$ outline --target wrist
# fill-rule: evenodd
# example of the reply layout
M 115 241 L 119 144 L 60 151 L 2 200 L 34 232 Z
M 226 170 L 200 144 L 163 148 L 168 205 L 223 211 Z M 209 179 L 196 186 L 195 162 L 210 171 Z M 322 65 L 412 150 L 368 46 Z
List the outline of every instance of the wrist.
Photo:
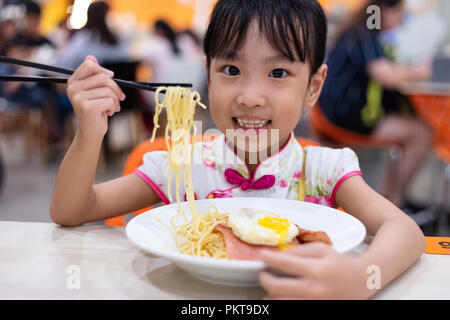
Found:
M 97 145 L 101 145 L 102 142 L 105 134 L 98 134 L 89 132 L 85 130 L 84 131 L 82 127 L 79 127 L 76 133 L 76 134 L 75 138 L 79 141 L 81 141 L 83 145 L 91 144 Z

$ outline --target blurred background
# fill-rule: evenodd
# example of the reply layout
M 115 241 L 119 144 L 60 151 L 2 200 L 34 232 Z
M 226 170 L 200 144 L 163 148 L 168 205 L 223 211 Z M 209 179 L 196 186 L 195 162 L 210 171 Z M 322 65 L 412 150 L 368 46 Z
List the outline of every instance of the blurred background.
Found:
M 207 105 L 206 74 L 203 65 L 202 40 L 214 0 L 112 0 L 101 2 L 86 0 L 0 0 L 0 55 L 68 68 L 75 69 L 89 53 L 95 55 L 101 64 L 115 72 L 116 77 L 128 80 L 163 82 L 192 82 Z M 449 139 L 450 113 L 450 0 L 405 0 L 406 8 L 401 25 L 380 35 L 380 41 L 396 52 L 396 64 L 419 65 L 427 60 L 432 66 L 431 78 L 425 83 L 404 90 L 418 106 L 417 114 L 432 127 L 433 135 L 426 158 L 408 187 L 407 194 L 408 203 L 404 210 L 415 219 L 427 235 L 450 235 L 447 216 L 450 211 L 450 143 Z M 0 82 L 0 220 L 49 222 L 49 204 L 58 167 L 76 132 L 77 123 L 63 85 Z M 127 98 L 122 105 L 122 111 L 111 118 L 98 167 L 96 182 L 100 182 L 122 175 L 129 153 L 141 142 L 149 138 L 153 130 L 154 96 L 149 92 L 131 89 L 126 91 Z M 357 152 L 366 181 L 376 190 L 388 165 L 400 156 L 398 150 L 391 145 L 374 145 L 368 141 L 355 145 L 347 140 L 339 145 L 349 145 Z M 341 22 L 368 4 L 366 0 L 320 0 L 328 15 L 330 44 Z M 324 145 L 336 146 L 336 141 L 332 142 L 326 139 L 326 132 L 311 112 L 306 112 L 295 131 L 296 135 L 315 140 Z M 15 67 L 0 63 L 0 74 L 41 75 L 39 70 Z M 203 130 L 215 127 L 207 112 L 198 108 L 196 119 L 202 121 Z

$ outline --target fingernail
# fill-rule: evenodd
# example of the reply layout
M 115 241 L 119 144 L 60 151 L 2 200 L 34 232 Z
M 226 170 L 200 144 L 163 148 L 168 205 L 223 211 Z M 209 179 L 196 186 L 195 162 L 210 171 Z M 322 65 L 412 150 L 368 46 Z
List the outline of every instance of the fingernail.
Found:
M 112 77 L 114 76 L 114 72 L 110 70 L 107 70 L 109 76 Z
M 121 95 L 121 101 L 125 100 L 126 96 L 123 92 Z

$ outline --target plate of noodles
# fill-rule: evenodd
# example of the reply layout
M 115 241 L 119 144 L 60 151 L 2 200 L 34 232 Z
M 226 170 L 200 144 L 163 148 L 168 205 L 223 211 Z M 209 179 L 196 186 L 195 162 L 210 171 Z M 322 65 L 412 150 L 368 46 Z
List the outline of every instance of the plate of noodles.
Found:
M 258 274 L 265 266 L 259 259 L 260 250 L 286 250 L 294 246 L 316 241 L 324 242 L 338 252 L 345 253 L 359 245 L 365 239 L 366 229 L 359 220 L 348 214 L 328 207 L 295 200 L 271 198 L 233 198 L 209 199 L 177 203 L 156 208 L 134 217 L 126 226 L 127 237 L 137 246 L 153 255 L 171 260 L 176 265 L 196 278 L 213 283 L 234 286 L 258 286 Z M 196 209 L 191 208 L 194 202 Z M 196 212 L 192 216 L 190 212 Z

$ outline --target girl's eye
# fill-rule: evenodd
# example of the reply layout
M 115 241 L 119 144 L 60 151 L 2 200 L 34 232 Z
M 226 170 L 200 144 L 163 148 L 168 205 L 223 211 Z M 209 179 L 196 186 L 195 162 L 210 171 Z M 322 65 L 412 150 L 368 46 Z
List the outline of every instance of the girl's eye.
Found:
M 287 76 L 288 74 L 286 70 L 282 69 L 275 69 L 270 72 L 269 77 L 279 78 L 283 78 Z
M 225 75 L 226 74 L 232 76 L 236 76 L 240 74 L 240 70 L 237 67 L 229 65 L 224 68 Z

